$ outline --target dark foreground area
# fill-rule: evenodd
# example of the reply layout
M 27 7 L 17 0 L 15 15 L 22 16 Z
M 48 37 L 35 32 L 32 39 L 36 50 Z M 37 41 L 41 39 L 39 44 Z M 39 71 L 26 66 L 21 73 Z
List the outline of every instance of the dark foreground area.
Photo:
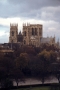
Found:
M 48 87 L 29 87 L 31 88 L 26 88 L 14 89 L 15 90 L 50 90 L 50 88 Z
M 18 86 L 19 87 L 15 86 L 10 88 L 5 88 L 7 90 L 60 90 L 60 84 L 40 84 L 36 85 L 30 85 Z M 3 90 L 4 88 L 0 88 Z

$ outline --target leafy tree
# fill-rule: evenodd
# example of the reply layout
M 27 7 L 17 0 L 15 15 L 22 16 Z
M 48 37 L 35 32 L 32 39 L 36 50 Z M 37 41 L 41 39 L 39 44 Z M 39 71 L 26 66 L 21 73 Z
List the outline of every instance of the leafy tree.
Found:
M 51 63 L 58 61 L 57 60 L 57 54 L 53 51 L 51 49 L 50 54 L 50 59 Z
M 18 83 L 21 81 L 24 81 L 24 74 L 23 73 L 19 68 L 15 67 L 13 72 L 12 75 L 12 76 L 15 80 L 17 84 L 17 88 L 18 87 Z
M 45 50 L 42 51 L 42 52 L 38 54 L 38 57 L 42 60 L 50 60 L 50 52 L 49 52 Z
M 13 71 L 14 64 L 13 66 L 14 63 L 11 58 L 7 57 L 2 57 L 4 58 L 0 59 L 0 78 L 1 86 L 5 84 L 4 83 L 7 77 L 9 80 L 11 76 L 11 72 Z
M 49 51 L 43 50 L 42 52 L 38 54 L 38 62 L 37 60 L 38 64 L 38 67 L 39 77 L 42 78 L 42 83 L 44 83 L 44 80 L 47 76 L 49 71 L 50 63 L 50 55 L 51 55 Z
M 5 79 L 3 79 L 1 86 L 1 88 L 9 88 L 10 89 L 13 85 L 13 83 L 11 79 L 7 78 Z
M 25 70 L 28 65 L 28 58 L 29 60 L 28 55 L 27 53 L 21 53 L 20 56 L 15 59 L 15 68 L 13 74 L 15 75 L 15 79 L 17 83 L 17 87 L 18 85 L 19 80 L 22 80 L 23 82 L 24 78 L 24 74 L 26 73 L 23 73 L 27 70 Z
M 24 69 L 28 64 L 28 58 L 29 60 L 28 55 L 27 53 L 21 53 L 19 57 L 16 58 L 16 67 L 20 68 L 20 70 Z

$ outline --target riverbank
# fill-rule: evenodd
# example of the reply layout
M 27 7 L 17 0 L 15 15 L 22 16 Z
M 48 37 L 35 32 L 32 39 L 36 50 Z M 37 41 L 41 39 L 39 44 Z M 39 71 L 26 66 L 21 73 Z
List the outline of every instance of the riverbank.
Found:
M 27 78 L 23 81 L 20 81 L 19 79 L 18 86 L 28 85 L 31 85 L 42 84 L 41 80 L 33 78 Z M 49 79 L 46 79 L 44 82 L 44 84 L 49 84 L 54 83 L 58 83 L 58 79 L 55 77 L 49 77 Z M 17 84 L 15 80 L 13 80 L 13 86 L 17 86 Z

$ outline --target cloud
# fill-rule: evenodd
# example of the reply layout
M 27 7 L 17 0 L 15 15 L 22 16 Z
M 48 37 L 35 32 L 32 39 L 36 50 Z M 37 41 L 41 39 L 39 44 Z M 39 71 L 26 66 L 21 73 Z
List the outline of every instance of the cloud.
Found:
M 0 31 L 0 43 L 8 43 L 9 41 L 9 33 L 4 31 Z
M 44 8 L 46 9 L 46 7 L 55 7 L 60 6 L 60 1 L 58 0 L 33 0 L 35 1 L 29 0 L 6 0 L 4 1 L 8 3 L 2 4 L 4 3 L 1 4 L 0 2 L 0 9 L 1 7 L 0 12 L 0 16 L 3 17 L 20 17 L 18 16 L 23 17 L 34 18 L 40 15 L 38 14 L 41 14 L 41 9 Z
M 41 14 L 41 18 L 47 20 L 45 19 L 49 20 L 53 20 L 58 21 L 60 20 L 60 8 L 59 10 L 60 6 L 56 6 L 58 7 L 46 7 L 41 9 L 42 13 Z
M 4 38 L 5 36 L 5 34 L 7 39 L 9 35 L 8 34 L 10 30 L 10 23 L 18 23 L 18 27 L 19 25 L 18 29 L 22 31 L 23 23 L 27 23 L 27 22 L 32 24 L 33 22 L 33 24 L 36 23 L 36 24 L 38 23 L 43 25 L 43 36 L 47 36 L 48 33 L 49 37 L 51 34 L 53 37 L 54 33 L 58 39 L 60 31 L 60 0 L 32 0 L 34 1 L 30 0 L 3 0 L 5 1 L 1 0 L 0 1 L 0 39 L 1 37 L 4 43 L 5 38 Z M 7 36 L 6 34 L 7 33 Z
M 7 35 L 2 35 L 4 36 L 0 36 L 0 43 L 8 43 L 9 41 L 9 36 Z
M 23 23 L 27 23 L 26 24 L 28 23 L 33 24 L 38 24 L 36 23 L 44 25 L 43 26 L 43 36 L 47 36 L 47 34 L 50 36 L 54 36 L 54 34 L 58 37 L 59 37 L 58 33 L 60 33 L 60 23 L 52 20 L 47 21 L 49 20 L 43 21 L 45 20 L 32 19 L 19 18 L 15 17 L 16 18 L 6 18 L 8 19 L 4 18 L 0 18 L 1 23 L 0 24 L 2 26 L 4 26 L 4 28 L 0 27 L 0 37 L 3 37 L 5 35 L 9 38 L 10 27 L 10 23 L 18 23 L 18 27 L 19 31 L 21 30 L 22 32 L 23 24 Z M 1 32 L 1 30 L 2 30 L 2 31 Z M 4 43 L 4 40 L 3 41 Z
M 28 6 L 31 7 L 31 8 L 34 7 L 34 8 L 45 7 L 45 6 L 57 6 L 60 5 L 60 1 L 59 0 L 34 0 L 33 2 L 32 0 L 8 0 L 10 4 L 11 3 L 11 4 L 16 4 L 17 5 L 18 4 L 19 5 L 19 4 L 26 4 L 26 8 Z M 33 6 L 31 7 L 31 6 Z

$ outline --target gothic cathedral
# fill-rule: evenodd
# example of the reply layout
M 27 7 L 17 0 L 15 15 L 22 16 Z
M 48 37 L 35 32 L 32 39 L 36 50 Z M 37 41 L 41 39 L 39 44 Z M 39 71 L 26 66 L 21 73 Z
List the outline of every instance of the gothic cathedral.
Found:
M 37 47 L 41 46 L 40 45 L 40 40 L 42 37 L 42 25 L 40 24 L 26 24 L 28 25 L 24 24 L 23 23 L 23 28 L 22 32 L 24 33 L 19 33 L 18 35 L 18 24 L 10 24 L 10 32 L 9 43 L 22 43 L 24 45 L 33 45 Z M 19 41 L 18 39 L 19 36 Z

